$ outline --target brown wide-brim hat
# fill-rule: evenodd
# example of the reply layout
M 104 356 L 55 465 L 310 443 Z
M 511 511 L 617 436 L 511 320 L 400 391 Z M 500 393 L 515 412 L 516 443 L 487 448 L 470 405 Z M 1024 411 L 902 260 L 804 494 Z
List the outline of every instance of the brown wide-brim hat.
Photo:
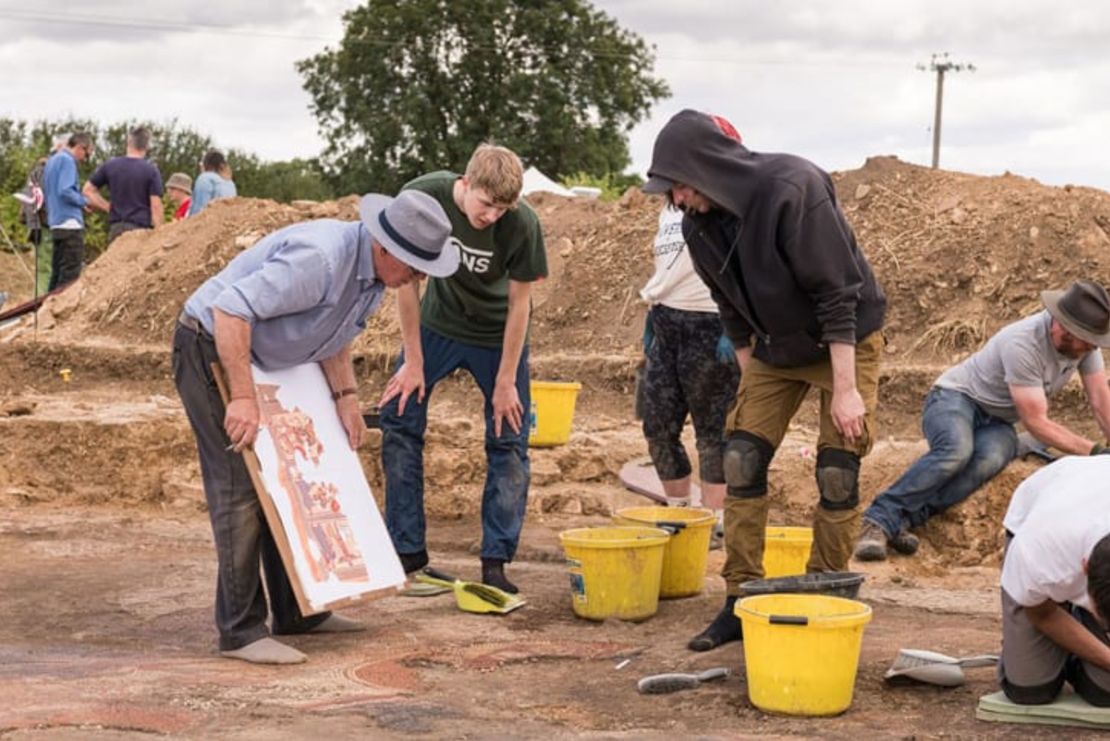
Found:
M 192 188 L 192 178 L 187 174 L 180 172 L 175 172 L 165 181 L 165 189 L 175 188 L 183 191 L 191 196 Z
M 1065 291 L 1057 290 L 1042 291 L 1041 297 L 1044 304 L 1052 316 L 1070 333 L 1080 339 L 1102 348 L 1110 347 L 1110 296 L 1101 285 L 1085 280 L 1078 280 Z

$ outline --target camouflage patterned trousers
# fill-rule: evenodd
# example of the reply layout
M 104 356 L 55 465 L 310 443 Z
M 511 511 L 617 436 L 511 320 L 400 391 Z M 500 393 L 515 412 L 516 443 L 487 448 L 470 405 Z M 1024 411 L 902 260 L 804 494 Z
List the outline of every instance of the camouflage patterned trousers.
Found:
M 685 311 L 656 304 L 648 315 L 655 335 L 645 354 L 643 429 L 653 463 L 662 480 L 682 479 L 691 473 L 691 463 L 680 438 L 688 414 L 694 425 L 700 477 L 704 483 L 724 483 L 722 464 L 725 420 L 736 395 L 740 374 L 731 351 L 723 358 L 718 357 L 718 344 L 722 334 L 722 326 L 717 314 Z

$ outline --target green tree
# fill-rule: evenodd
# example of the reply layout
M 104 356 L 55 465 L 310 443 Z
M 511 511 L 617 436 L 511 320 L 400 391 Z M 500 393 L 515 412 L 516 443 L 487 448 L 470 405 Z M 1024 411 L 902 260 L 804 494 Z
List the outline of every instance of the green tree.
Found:
M 339 191 L 393 190 L 421 172 L 443 168 L 462 169 L 476 144 L 491 139 L 515 149 L 524 160 L 557 179 L 580 171 L 599 176 L 622 171 L 630 164 L 626 133 L 647 115 L 653 102 L 669 95 L 667 84 L 651 75 L 655 53 L 643 41 L 584 0 L 373 0 L 344 14 L 345 34 L 339 45 L 297 63 L 327 146 L 322 164 Z
M 255 155 L 231 149 L 227 156 L 232 169 L 238 192 L 242 196 L 266 198 L 282 202 L 297 200 L 325 201 L 334 198 L 334 191 L 326 180 L 317 160 L 296 159 L 289 161 L 264 162 Z
M 84 184 L 95 168 L 112 157 L 125 154 L 127 131 L 141 124 L 151 130 L 152 142 L 148 157 L 159 169 L 164 180 L 174 172 L 181 171 L 195 178 L 204 152 L 213 146 L 211 137 L 173 120 L 166 123 L 132 120 L 103 125 L 91 119 L 68 118 L 30 122 L 0 117 L 0 227 L 7 238 L 0 237 L 0 249 L 10 249 L 9 239 L 19 248 L 28 243 L 27 229 L 20 223 L 20 204 L 11 194 L 22 191 L 35 161 L 50 154 L 55 138 L 64 133 L 87 132 L 94 138 L 95 150 L 92 157 L 79 165 L 79 181 Z M 326 200 L 334 197 L 334 191 L 326 180 L 316 160 L 263 161 L 251 153 L 233 150 L 226 153 L 233 170 L 240 195 L 286 201 L 299 199 Z M 107 217 L 98 210 L 86 215 L 87 260 L 94 260 L 107 246 Z

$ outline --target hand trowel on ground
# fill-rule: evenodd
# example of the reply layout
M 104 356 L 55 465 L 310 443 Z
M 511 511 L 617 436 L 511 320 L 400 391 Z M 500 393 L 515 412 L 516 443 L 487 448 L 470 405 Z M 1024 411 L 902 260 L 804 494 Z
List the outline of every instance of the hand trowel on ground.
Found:
M 660 674 L 644 677 L 639 680 L 637 686 L 640 693 L 647 694 L 660 694 L 698 687 L 703 682 L 727 677 L 731 671 L 725 667 L 716 667 L 696 674 L 690 673 L 670 673 Z

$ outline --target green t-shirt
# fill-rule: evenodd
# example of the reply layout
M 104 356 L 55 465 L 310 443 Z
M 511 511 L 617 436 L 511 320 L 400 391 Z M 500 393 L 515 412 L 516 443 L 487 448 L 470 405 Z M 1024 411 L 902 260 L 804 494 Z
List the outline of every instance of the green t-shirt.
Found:
M 490 227 L 479 231 L 473 228 L 453 198 L 453 186 L 459 175 L 441 170 L 422 176 L 407 183 L 403 188 L 420 190 L 434 197 L 442 205 L 452 224 L 452 240 L 460 254 L 459 269 L 449 278 L 430 278 L 421 303 L 421 323 L 429 329 L 460 342 L 489 347 L 501 347 L 508 310 L 509 280 L 532 282 L 545 277 L 548 273 L 542 231 L 535 213 L 523 200 Z

